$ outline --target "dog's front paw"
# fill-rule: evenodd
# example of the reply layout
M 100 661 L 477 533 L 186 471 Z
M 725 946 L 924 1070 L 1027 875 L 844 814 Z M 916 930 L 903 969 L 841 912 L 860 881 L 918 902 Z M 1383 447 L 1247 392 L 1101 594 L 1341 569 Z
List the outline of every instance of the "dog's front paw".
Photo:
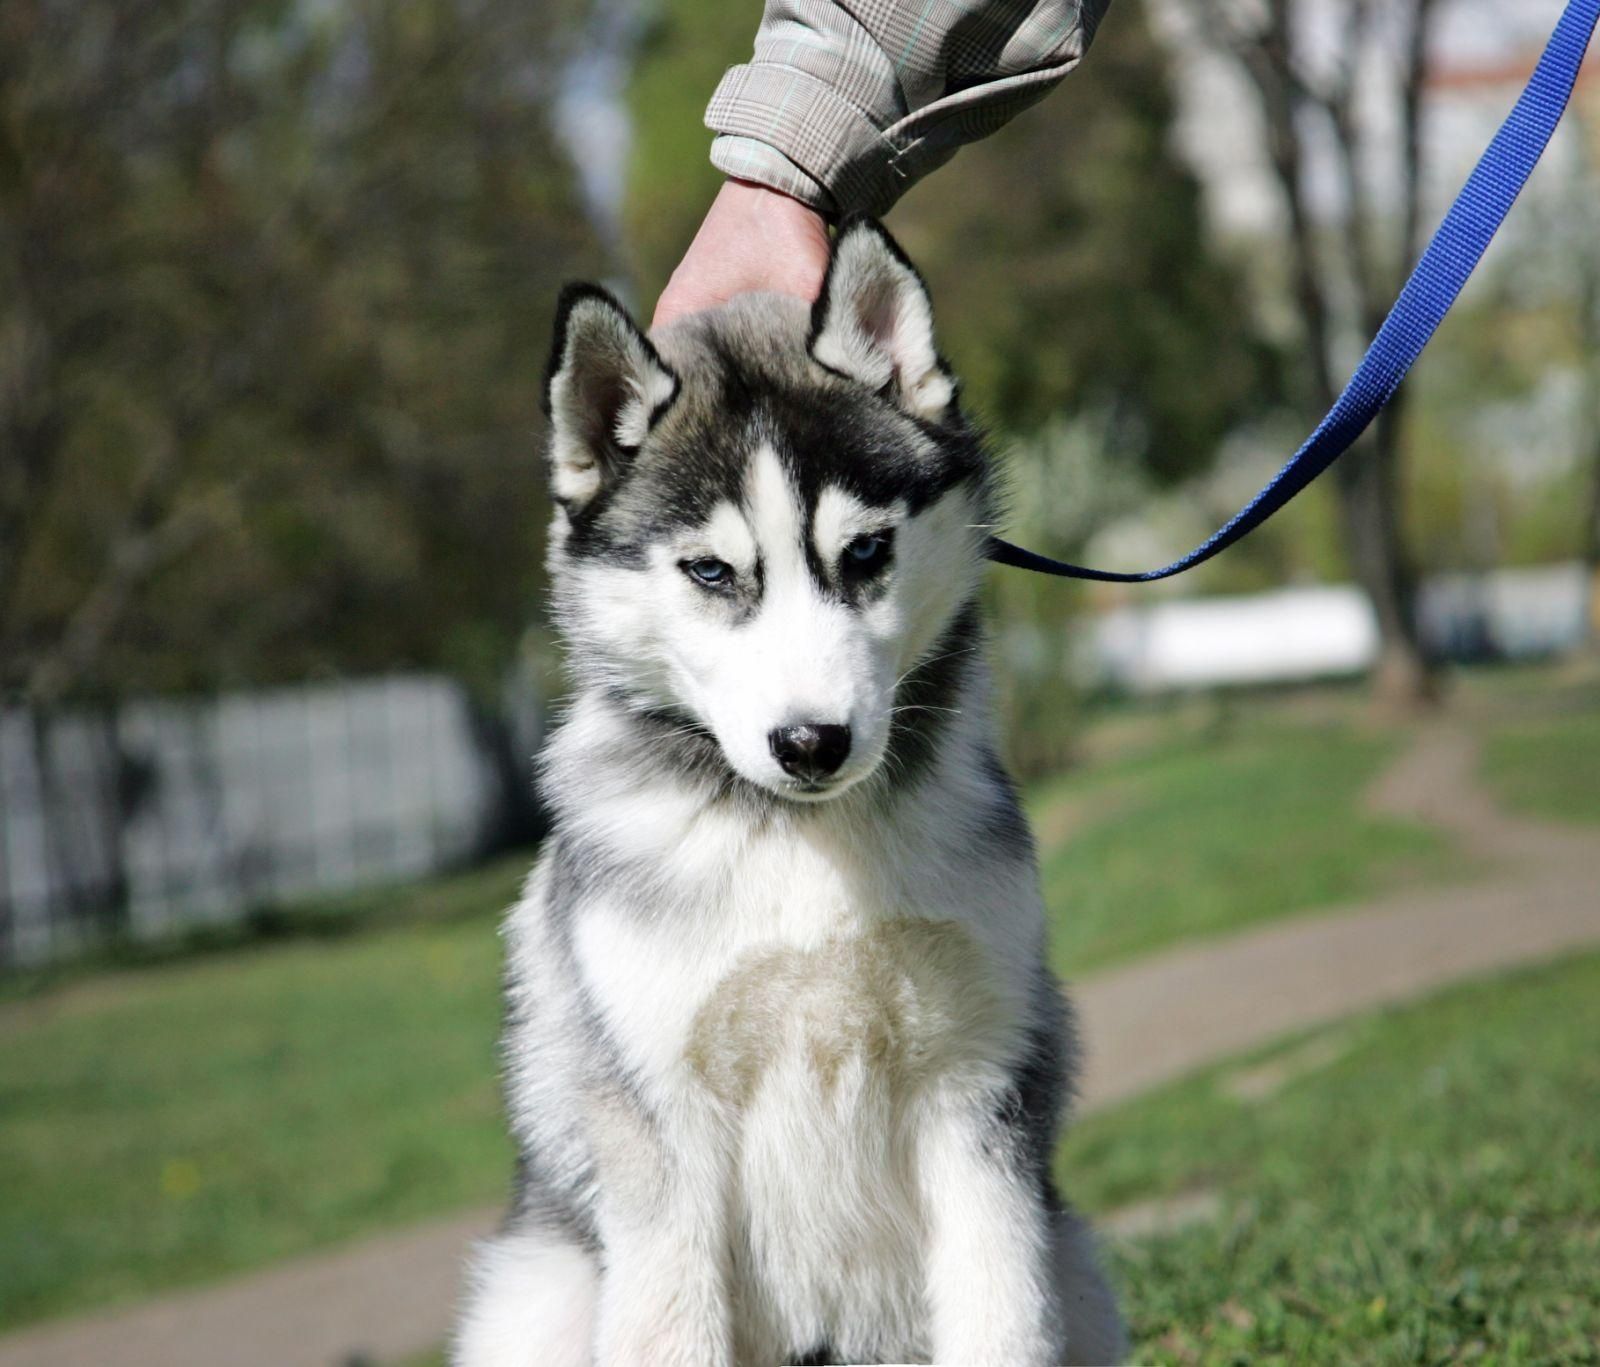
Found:
M 597 1367 L 731 1367 L 732 1359 L 724 1343 L 712 1334 L 640 1325 L 611 1343 L 601 1346 L 596 1357 Z
M 1062 1350 L 1047 1335 L 1024 1333 L 997 1336 L 989 1336 L 974 1333 L 953 1336 L 950 1342 L 936 1344 L 932 1362 L 950 1367 L 1058 1367 L 1062 1360 Z
M 596 1354 L 596 1367 L 733 1367 L 727 1328 L 720 1315 L 692 1309 L 677 1300 L 640 1302 L 602 1324 Z

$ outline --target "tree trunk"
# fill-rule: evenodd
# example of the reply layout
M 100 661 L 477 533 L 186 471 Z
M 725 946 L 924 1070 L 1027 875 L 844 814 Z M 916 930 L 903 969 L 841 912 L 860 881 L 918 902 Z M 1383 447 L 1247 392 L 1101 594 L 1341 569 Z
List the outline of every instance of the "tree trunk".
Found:
M 1357 581 L 1372 603 L 1379 635 L 1379 651 L 1373 674 L 1374 703 L 1387 710 L 1414 711 L 1437 699 L 1436 681 L 1420 640 L 1416 612 L 1417 575 L 1404 549 L 1400 432 L 1405 404 L 1398 395 L 1363 439 L 1342 458 L 1335 470 L 1346 553 Z
M 1406 393 L 1403 388 L 1380 414 L 1368 436 L 1341 459 L 1337 476 L 1346 553 L 1355 577 L 1370 598 L 1379 630 L 1379 653 L 1373 676 L 1374 701 L 1382 709 L 1414 710 L 1436 701 L 1436 680 L 1420 639 L 1416 614 L 1417 575 L 1407 553 L 1404 526 L 1402 464 Z M 1421 251 L 1423 156 L 1421 114 L 1430 21 L 1437 0 L 1412 0 L 1410 31 L 1400 93 L 1402 163 L 1399 189 L 1400 229 L 1397 270 L 1384 269 L 1373 246 L 1377 236 L 1373 206 L 1362 187 L 1363 140 L 1354 111 L 1354 78 L 1364 23 L 1352 28 L 1345 86 L 1340 96 L 1326 103 L 1342 159 L 1349 202 L 1346 241 L 1348 261 L 1358 287 L 1363 331 L 1374 336 L 1396 291 Z

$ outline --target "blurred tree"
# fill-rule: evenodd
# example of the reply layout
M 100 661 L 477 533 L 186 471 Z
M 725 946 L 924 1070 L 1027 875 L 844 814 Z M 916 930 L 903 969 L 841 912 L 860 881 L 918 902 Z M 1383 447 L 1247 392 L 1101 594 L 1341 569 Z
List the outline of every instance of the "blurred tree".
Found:
M 1243 281 L 1209 246 L 1197 180 L 1172 151 L 1173 102 L 1163 55 L 1153 39 L 1142 0 L 1116 0 L 1083 64 L 1044 101 L 914 189 L 895 213 L 895 227 L 930 280 L 940 312 L 940 335 L 979 411 L 1003 431 L 1032 434 L 1055 413 L 1091 413 L 1104 454 L 1137 468 L 1159 485 L 1183 480 L 1208 468 L 1223 435 L 1247 416 L 1267 410 L 1278 396 L 1275 367 L 1240 300 Z
M 1583 553 L 1590 580 L 1589 625 L 1591 647 L 1600 651 L 1600 241 L 1592 229 L 1600 210 L 1600 102 L 1591 97 L 1575 101 L 1574 110 L 1580 141 L 1580 174 L 1574 178 L 1573 195 L 1580 225 L 1575 239 L 1579 245 L 1578 287 L 1576 291 L 1579 353 L 1584 370 L 1580 418 L 1589 450 L 1589 491 Z
M 488 687 L 508 661 L 536 600 L 544 509 L 535 452 L 539 374 L 556 283 L 595 266 L 595 249 L 546 119 L 567 9 L 508 0 L 321 6 L 270 0 L 9 0 L 0 10 L 0 690 L 33 698 L 279 680 L 332 669 L 439 667 Z
M 1436 0 L 1349 0 L 1339 9 L 1332 42 L 1304 39 L 1313 7 L 1304 0 L 1168 0 L 1172 9 L 1186 19 L 1185 42 L 1205 45 L 1230 63 L 1254 98 L 1266 142 L 1267 160 L 1283 203 L 1281 254 L 1288 260 L 1306 357 L 1298 378 L 1307 417 L 1318 417 L 1332 405 L 1341 386 L 1338 360 L 1354 326 L 1365 339 L 1375 334 L 1421 247 L 1423 156 L 1420 126 L 1427 45 Z M 1402 388 L 1365 437 L 1338 465 L 1334 478 L 1340 497 L 1346 552 L 1353 572 L 1375 607 L 1381 642 L 1373 689 L 1383 702 L 1409 707 L 1433 696 L 1432 675 L 1419 643 L 1415 611 L 1416 576 L 1404 539 L 1402 432 L 1408 392 Z M 1331 146 L 1344 198 L 1343 212 L 1325 243 L 1311 205 L 1307 169 L 1323 139 Z M 1389 179 L 1381 140 L 1358 114 L 1358 94 L 1367 77 L 1386 84 L 1398 131 L 1398 168 Z M 1354 292 L 1353 318 L 1340 308 L 1340 300 Z
M 627 94 L 633 137 L 623 218 L 630 272 L 643 297 L 652 303 L 690 242 L 723 177 L 709 162 L 710 134 L 703 125 L 704 108 L 724 70 L 749 58 L 761 11 L 759 0 L 657 0 L 649 7 L 639 33 Z
M 1273 369 L 1239 302 L 1240 280 L 1207 249 L 1197 182 L 1169 149 L 1173 105 L 1161 55 L 1149 32 L 1141 0 L 1116 0 L 1086 61 L 1051 96 L 914 189 L 891 216 L 891 224 L 928 278 L 939 314 L 939 334 L 977 411 L 1008 433 L 1031 433 L 1062 410 L 1095 412 L 1094 428 L 1111 453 L 1165 482 L 1202 470 L 1226 429 L 1273 399 Z M 648 298 L 657 293 L 692 236 L 720 178 L 707 162 L 702 107 L 724 67 L 747 58 L 758 14 L 748 0 L 664 0 L 643 41 L 631 97 L 637 128 L 628 220 L 638 271 Z

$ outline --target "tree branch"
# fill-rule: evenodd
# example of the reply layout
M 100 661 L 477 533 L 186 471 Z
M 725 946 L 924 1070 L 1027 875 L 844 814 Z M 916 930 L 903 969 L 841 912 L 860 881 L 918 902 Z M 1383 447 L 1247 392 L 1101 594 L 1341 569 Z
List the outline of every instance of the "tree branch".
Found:
M 57 701 L 77 683 L 103 651 L 132 597 L 155 573 L 199 543 L 230 518 L 234 500 L 229 496 L 174 508 L 156 524 L 122 540 L 114 549 L 97 584 L 82 600 L 68 620 L 55 647 L 34 660 L 24 688 L 24 700 L 45 707 Z
M 1292 287 L 1303 324 L 1309 363 L 1309 406 L 1331 407 L 1336 392 L 1330 333 L 1331 306 L 1316 246 L 1315 227 L 1304 185 L 1304 149 L 1300 115 L 1314 96 L 1295 68 L 1292 53 L 1289 0 L 1265 0 L 1261 23 L 1251 31 L 1219 0 L 1182 0 L 1197 19 L 1197 39 L 1232 61 L 1254 91 L 1265 130 L 1267 158 L 1286 213 Z
M 1421 249 L 1421 217 L 1423 209 L 1423 175 L 1421 129 L 1422 103 L 1427 74 L 1427 54 L 1436 0 L 1413 0 L 1414 8 L 1406 55 L 1401 94 L 1403 165 L 1403 224 L 1400 244 L 1401 260 L 1395 283 L 1408 271 Z

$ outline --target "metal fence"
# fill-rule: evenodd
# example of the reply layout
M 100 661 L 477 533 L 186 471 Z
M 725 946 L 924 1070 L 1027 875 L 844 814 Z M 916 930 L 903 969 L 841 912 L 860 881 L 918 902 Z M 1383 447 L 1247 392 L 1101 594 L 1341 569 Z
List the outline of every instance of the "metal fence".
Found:
M 475 707 L 459 684 L 437 677 L 403 676 L 184 700 L 127 701 L 110 708 L 42 714 L 17 708 L 0 711 L 0 965 L 47 962 L 107 936 L 154 938 L 193 926 L 239 920 L 253 909 L 316 892 L 411 877 L 463 862 L 501 840 L 531 793 L 529 757 L 538 741 L 529 700 L 513 723 Z

